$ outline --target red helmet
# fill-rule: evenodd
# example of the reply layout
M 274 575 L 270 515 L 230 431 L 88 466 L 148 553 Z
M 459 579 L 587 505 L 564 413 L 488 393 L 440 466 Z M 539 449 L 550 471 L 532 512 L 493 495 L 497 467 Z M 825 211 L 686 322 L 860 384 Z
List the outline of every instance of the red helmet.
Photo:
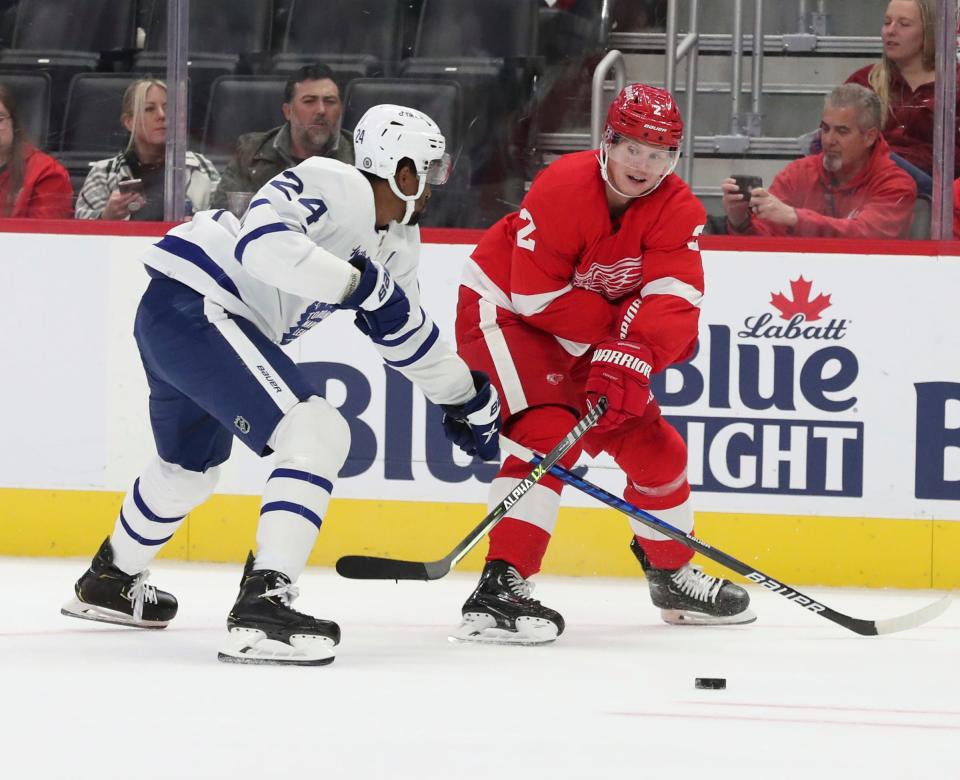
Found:
M 683 122 L 673 97 L 667 90 L 643 84 L 632 84 L 625 87 L 609 106 L 606 132 L 625 135 L 643 142 L 678 149 L 682 140 Z

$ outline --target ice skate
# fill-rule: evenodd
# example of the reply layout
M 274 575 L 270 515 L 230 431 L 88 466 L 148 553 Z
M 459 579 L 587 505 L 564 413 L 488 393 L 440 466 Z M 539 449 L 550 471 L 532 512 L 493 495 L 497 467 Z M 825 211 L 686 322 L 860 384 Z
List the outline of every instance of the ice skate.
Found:
M 114 552 L 108 537 L 101 546 L 87 571 L 75 584 L 75 597 L 61 608 L 62 615 L 107 623 L 143 628 L 164 628 L 176 616 L 178 604 L 174 596 L 146 583 L 150 571 L 146 570 L 136 575 L 128 575 L 114 565 Z
M 334 650 L 340 639 L 340 628 L 335 622 L 315 618 L 292 609 L 290 605 L 300 593 L 285 574 L 271 570 L 253 570 L 254 558 L 251 552 L 248 556 L 241 582 L 240 593 L 226 620 L 230 638 L 218 655 L 219 660 L 230 663 L 275 664 L 314 666 L 332 663 L 335 657 Z
M 501 560 L 486 563 L 477 588 L 462 607 L 463 622 L 450 636 L 451 641 L 535 645 L 554 641 L 564 630 L 564 620 L 560 614 L 530 597 L 533 585 L 523 578 L 513 566 Z
M 750 623 L 756 621 L 756 615 L 749 608 L 749 596 L 746 590 L 728 580 L 705 574 L 700 567 L 688 563 L 678 569 L 672 570 L 652 568 L 637 540 L 633 538 L 630 545 L 631 550 L 640 563 L 646 575 L 652 601 L 661 611 L 661 617 L 666 623 L 678 625 L 724 625 Z

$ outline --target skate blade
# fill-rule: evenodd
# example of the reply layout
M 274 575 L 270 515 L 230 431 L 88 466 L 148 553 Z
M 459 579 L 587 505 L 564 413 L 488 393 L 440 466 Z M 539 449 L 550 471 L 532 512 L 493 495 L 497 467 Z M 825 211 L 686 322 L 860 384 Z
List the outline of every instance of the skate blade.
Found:
M 60 609 L 61 615 L 92 621 L 135 628 L 154 629 L 162 629 L 168 625 L 170 621 L 135 621 L 131 616 L 121 612 L 89 604 L 74 598 Z
M 661 616 L 664 622 L 673 625 L 737 625 L 753 623 L 757 620 L 756 614 L 749 608 L 737 614 L 726 616 L 711 615 L 693 611 L 661 609 Z
M 557 626 L 552 621 L 531 617 L 520 617 L 515 620 L 516 630 L 511 630 L 497 627 L 496 621 L 491 615 L 484 613 L 465 613 L 462 622 L 448 637 L 448 641 L 460 643 L 474 643 L 530 646 L 550 643 L 556 640 L 558 635 Z
M 311 635 L 293 635 L 289 644 L 267 638 L 264 632 L 256 629 L 234 628 L 229 631 L 228 643 L 218 652 L 218 660 L 227 663 L 268 665 L 316 666 L 331 664 L 335 658 L 335 644 L 331 638 Z

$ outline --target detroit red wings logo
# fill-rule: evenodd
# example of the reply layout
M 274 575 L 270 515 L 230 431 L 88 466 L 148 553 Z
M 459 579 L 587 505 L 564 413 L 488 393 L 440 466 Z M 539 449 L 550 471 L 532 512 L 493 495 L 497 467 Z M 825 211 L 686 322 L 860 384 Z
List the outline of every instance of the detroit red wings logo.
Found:
M 642 256 L 641 257 L 623 258 L 609 265 L 594 263 L 585 270 L 575 272 L 571 282 L 573 286 L 600 293 L 609 300 L 616 300 L 639 287 L 642 279 Z

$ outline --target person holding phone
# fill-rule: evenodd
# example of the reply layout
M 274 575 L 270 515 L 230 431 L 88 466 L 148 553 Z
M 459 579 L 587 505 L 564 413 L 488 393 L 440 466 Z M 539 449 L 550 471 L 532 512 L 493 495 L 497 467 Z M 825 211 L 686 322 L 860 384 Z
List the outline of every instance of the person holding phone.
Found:
M 126 149 L 115 157 L 94 162 L 77 199 L 76 217 L 82 219 L 123 220 L 163 220 L 164 196 L 167 88 L 164 82 L 152 79 L 139 79 L 129 85 L 122 99 L 121 122 L 130 135 Z M 212 192 L 219 180 L 219 174 L 211 162 L 201 155 L 188 151 L 186 155 L 186 194 L 188 214 L 208 208 Z
M 881 110 L 878 96 L 858 84 L 843 84 L 827 95 L 821 121 L 822 151 L 792 162 L 776 176 L 767 190 L 756 177 L 729 177 L 721 183 L 728 233 L 735 234 L 878 238 L 906 237 L 909 233 L 917 190 L 914 180 L 890 159 L 888 145 L 880 134 Z

